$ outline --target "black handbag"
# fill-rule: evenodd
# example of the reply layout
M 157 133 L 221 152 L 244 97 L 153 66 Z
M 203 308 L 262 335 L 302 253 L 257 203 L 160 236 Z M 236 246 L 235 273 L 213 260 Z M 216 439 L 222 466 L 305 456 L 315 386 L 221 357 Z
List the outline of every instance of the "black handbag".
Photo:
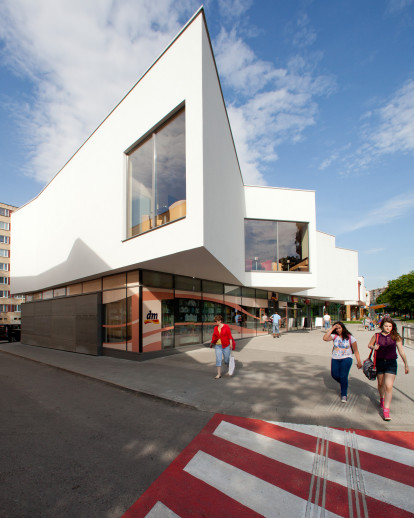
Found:
M 377 376 L 376 361 L 376 352 L 375 350 L 374 356 L 374 361 L 371 360 L 371 357 L 374 351 L 374 350 L 371 350 L 371 352 L 369 356 L 363 363 L 363 372 L 366 377 L 370 380 L 375 380 Z M 376 334 L 376 337 L 375 344 L 377 344 L 378 334 Z

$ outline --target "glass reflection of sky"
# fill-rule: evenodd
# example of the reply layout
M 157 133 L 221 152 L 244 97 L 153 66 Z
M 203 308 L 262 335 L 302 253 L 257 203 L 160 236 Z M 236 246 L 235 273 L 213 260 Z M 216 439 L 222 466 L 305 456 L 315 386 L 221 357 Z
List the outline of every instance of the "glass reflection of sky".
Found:
M 302 256 L 304 250 L 307 255 L 308 246 L 307 239 L 307 223 L 287 222 L 281 222 L 265 220 L 245 220 L 245 248 L 246 268 L 248 272 L 251 269 L 273 269 L 273 265 L 263 266 L 263 263 L 270 261 L 282 263 L 276 268 L 286 270 L 306 258 Z
M 246 257 L 248 259 L 253 259 L 257 256 L 261 262 L 267 260 L 276 261 L 277 247 L 277 223 L 274 221 L 246 220 L 245 227 Z
M 186 199 L 185 135 L 185 112 L 181 111 L 178 115 L 155 132 L 134 151 L 129 156 L 128 164 L 129 184 L 129 200 L 131 211 L 131 228 L 141 223 L 143 216 L 153 216 L 153 213 L 160 214 L 168 211 L 168 209 L 174 202 Z M 153 193 L 153 175 L 155 171 L 155 193 Z M 154 166 L 154 154 L 156 162 Z

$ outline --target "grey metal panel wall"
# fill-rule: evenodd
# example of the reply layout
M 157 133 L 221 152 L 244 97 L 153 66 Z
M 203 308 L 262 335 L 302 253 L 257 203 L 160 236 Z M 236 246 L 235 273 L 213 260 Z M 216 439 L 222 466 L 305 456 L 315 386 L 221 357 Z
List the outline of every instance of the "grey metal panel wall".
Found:
M 101 348 L 101 322 L 102 300 L 101 293 L 90 294 L 42 301 L 23 303 L 21 309 L 21 343 L 55 349 L 95 355 L 100 354 Z

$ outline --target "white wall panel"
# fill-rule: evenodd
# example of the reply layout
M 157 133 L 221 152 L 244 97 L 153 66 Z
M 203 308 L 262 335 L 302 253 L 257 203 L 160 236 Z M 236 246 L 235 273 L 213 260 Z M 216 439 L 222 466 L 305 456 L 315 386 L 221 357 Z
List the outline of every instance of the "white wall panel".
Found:
M 203 149 L 204 179 L 203 185 L 205 225 L 204 223 L 205 246 L 216 258 L 238 278 L 244 276 L 244 194 L 243 183 L 225 107 L 207 33 L 203 33 Z
M 335 246 L 335 237 L 331 235 L 320 232 L 316 232 L 316 240 L 318 252 L 318 281 L 317 288 L 301 293 L 316 298 L 325 298 L 329 300 L 341 301 L 348 300 L 356 301 L 358 294 L 358 254 L 356 251 L 339 248 Z
M 18 292 L 31 291 L 108 271 L 201 246 L 203 241 L 202 228 L 203 224 L 202 101 L 202 46 L 203 16 L 199 15 L 145 75 L 36 199 L 15 213 L 13 224 L 13 243 L 16 260 L 13 271 L 13 291 Z M 184 100 L 186 105 L 187 218 L 125 242 L 125 219 L 124 152 Z

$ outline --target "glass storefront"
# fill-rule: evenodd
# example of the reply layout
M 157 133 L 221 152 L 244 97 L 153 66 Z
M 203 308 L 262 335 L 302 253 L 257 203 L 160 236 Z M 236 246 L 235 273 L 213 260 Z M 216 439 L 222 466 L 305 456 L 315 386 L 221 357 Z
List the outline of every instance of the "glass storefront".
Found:
M 229 285 L 225 285 L 224 288 L 224 322 L 229 325 L 234 339 L 238 339 L 242 338 L 242 329 L 246 318 L 241 306 L 241 287 Z
M 127 317 L 126 304 L 126 289 L 120 289 L 118 290 L 104 291 L 102 299 L 105 313 L 104 316 L 104 323 L 103 327 L 104 332 L 103 341 L 103 346 L 122 350 L 126 350 L 126 321 Z
M 134 352 L 139 352 L 139 291 L 138 272 L 130 272 L 107 277 L 103 278 L 102 288 L 103 292 L 102 299 L 104 311 L 103 338 L 103 347 Z
M 265 322 L 263 319 L 264 314 L 269 318 L 270 314 L 269 296 L 272 295 L 268 292 L 263 290 L 256 290 L 256 331 L 257 335 L 263 335 L 268 334 L 269 330 L 269 322 Z
M 176 316 L 175 325 L 175 346 L 198 344 L 202 342 L 201 282 L 200 280 L 191 278 L 176 276 L 175 281 Z
M 259 318 L 257 314 L 256 307 L 256 302 L 255 289 L 242 287 L 242 303 L 241 307 L 243 316 L 242 337 L 245 338 L 256 336 L 257 328 L 257 322 Z
M 104 278 L 102 283 L 104 316 L 103 331 L 103 346 L 108 349 L 114 349 L 133 352 L 148 352 L 210 342 L 215 324 L 214 316 L 218 314 L 223 315 L 225 323 L 229 325 L 235 339 L 250 338 L 271 332 L 271 324 L 264 326 L 263 315 L 271 316 L 277 310 L 282 318 L 279 329 L 283 332 L 314 327 L 315 319 L 322 316 L 325 306 L 324 302 L 269 291 L 243 287 L 156 272 L 142 271 L 140 283 L 138 271 Z M 331 304 L 330 309 L 337 309 L 337 305 Z
M 202 304 L 202 334 L 203 332 L 202 341 L 203 343 L 210 342 L 215 325 L 214 316 L 220 314 L 224 316 L 225 312 L 223 303 L 224 299 L 224 288 L 222 284 L 210 281 L 202 281 L 202 295 L 203 299 Z

